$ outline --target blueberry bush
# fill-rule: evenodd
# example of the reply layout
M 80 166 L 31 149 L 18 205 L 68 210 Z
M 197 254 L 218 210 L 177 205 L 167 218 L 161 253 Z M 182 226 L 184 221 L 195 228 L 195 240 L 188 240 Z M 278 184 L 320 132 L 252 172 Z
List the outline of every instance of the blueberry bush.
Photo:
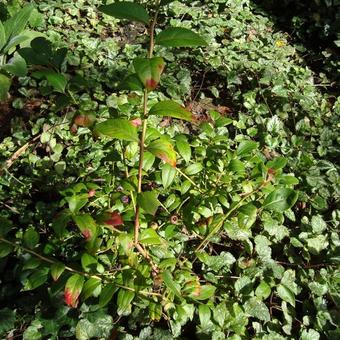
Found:
M 301 46 L 286 32 L 280 30 L 258 1 L 242 0 L 177 1 L 27 0 L 4 0 L 0 7 L 0 336 L 5 339 L 75 339 L 335 339 L 339 338 L 340 262 L 339 244 L 340 198 L 339 152 L 340 100 L 328 72 L 308 67 Z M 326 63 L 335 71 L 339 64 Z

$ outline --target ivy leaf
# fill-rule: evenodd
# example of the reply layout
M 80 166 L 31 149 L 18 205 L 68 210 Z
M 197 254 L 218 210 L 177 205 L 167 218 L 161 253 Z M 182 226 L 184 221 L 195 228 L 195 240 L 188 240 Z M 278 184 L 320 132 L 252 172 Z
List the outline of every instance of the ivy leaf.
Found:
M 65 286 L 64 295 L 64 300 L 67 305 L 73 307 L 73 308 L 77 307 L 78 303 L 78 299 L 81 292 L 84 284 L 84 277 L 78 274 L 73 274 L 67 281 Z
M 109 119 L 105 121 L 96 125 L 95 130 L 101 134 L 111 137 L 127 141 L 138 142 L 138 134 L 137 129 L 130 121 L 123 119 Z
M 270 314 L 268 309 L 266 305 L 262 301 L 255 297 L 251 298 L 245 302 L 244 306 L 245 312 L 251 316 L 263 321 L 266 322 L 270 321 Z
M 121 316 L 125 316 L 130 314 L 132 306 L 131 303 L 133 300 L 135 296 L 135 292 L 133 291 L 122 289 L 120 289 L 118 293 L 117 302 L 118 309 L 117 310 L 117 314 Z
M 210 308 L 206 305 L 204 304 L 200 304 L 198 307 L 199 316 L 200 322 L 202 329 L 208 328 L 208 327 L 210 324 L 211 312 Z
M 278 212 L 282 212 L 285 210 L 289 209 L 294 205 L 297 200 L 298 196 L 297 192 L 292 189 L 286 188 L 281 188 L 272 192 L 268 195 L 264 201 L 263 206 L 264 209 L 270 210 Z
M 175 102 L 171 100 L 165 100 L 167 101 L 163 101 L 156 104 L 150 109 L 149 114 L 152 115 L 163 116 L 167 116 L 171 117 L 188 121 L 192 121 L 192 113 L 186 109 L 186 108 Z
M 100 6 L 98 10 L 106 14 L 114 17 L 120 19 L 125 19 L 133 21 L 137 21 L 145 24 L 149 24 L 149 17 L 148 13 L 142 5 L 136 3 L 121 1 L 123 2 L 118 2 L 107 5 Z
M 162 138 L 161 138 L 152 142 L 148 145 L 147 150 L 157 157 L 161 159 L 166 163 L 170 164 L 171 166 L 176 167 L 176 154 L 174 150 L 173 145 L 168 141 Z
M 287 302 L 293 306 L 294 308 L 295 306 L 295 296 L 293 292 L 286 286 L 282 284 L 280 284 L 277 288 L 277 293 L 282 300 Z
M 260 298 L 265 299 L 269 297 L 271 293 L 271 289 L 267 282 L 265 281 L 261 281 L 259 285 L 257 287 L 255 291 L 255 295 Z
M 138 202 L 141 207 L 146 213 L 154 216 L 160 204 L 157 193 L 153 191 L 145 191 L 147 192 L 143 192 L 138 195 Z
M 156 43 L 163 46 L 170 47 L 187 47 L 206 46 L 207 44 L 205 40 L 201 36 L 194 32 L 190 30 L 185 28 L 175 27 L 171 27 L 164 30 L 156 36 Z
M 140 80 L 146 89 L 150 91 L 155 89 L 159 83 L 161 75 L 164 69 L 165 65 L 163 58 L 157 57 L 152 58 L 136 58 L 133 63 L 136 72 Z

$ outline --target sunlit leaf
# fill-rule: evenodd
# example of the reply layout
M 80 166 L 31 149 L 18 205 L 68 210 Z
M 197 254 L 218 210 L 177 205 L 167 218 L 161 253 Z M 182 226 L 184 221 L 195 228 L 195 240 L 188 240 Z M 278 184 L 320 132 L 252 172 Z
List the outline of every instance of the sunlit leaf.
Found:
M 150 109 L 149 114 L 152 115 L 163 116 L 167 116 L 171 117 L 188 121 L 192 121 L 192 113 L 186 109 L 186 108 L 175 102 L 171 100 L 165 100 L 167 101 L 163 101 L 156 104 Z
M 109 119 L 105 121 L 96 125 L 95 130 L 101 134 L 111 137 L 123 140 L 129 141 L 138 142 L 138 134 L 137 129 L 130 121 L 123 119 Z
M 176 27 L 172 27 L 162 31 L 162 32 L 157 35 L 156 39 L 156 43 L 163 46 L 170 47 L 187 47 L 206 46 L 207 44 L 205 40 L 201 36 L 194 32 L 190 30 L 185 28 Z
M 122 2 L 117 2 L 107 5 L 100 6 L 98 10 L 106 14 L 114 17 L 120 19 L 124 19 L 141 22 L 147 24 L 149 21 L 149 17 L 148 13 L 143 6 L 137 3 L 121 1 Z
M 147 146 L 147 150 L 157 157 L 163 160 L 164 162 L 169 164 L 174 167 L 176 166 L 176 153 L 175 153 L 173 145 L 168 141 L 164 139 L 160 138 L 152 142 Z
M 140 193 L 138 196 L 138 202 L 142 209 L 147 213 L 151 215 L 155 214 L 160 204 L 159 199 L 158 201 L 158 196 L 157 192 L 153 191 L 147 191 Z
M 133 63 L 136 72 L 140 80 L 146 89 L 150 91 L 155 89 L 159 83 L 161 75 L 164 69 L 165 65 L 163 58 L 157 57 L 152 58 L 136 58 Z
M 78 303 L 78 299 L 83 287 L 84 281 L 84 277 L 78 274 L 73 274 L 67 281 L 65 286 L 64 295 L 64 299 L 65 303 L 71 307 L 77 307 Z

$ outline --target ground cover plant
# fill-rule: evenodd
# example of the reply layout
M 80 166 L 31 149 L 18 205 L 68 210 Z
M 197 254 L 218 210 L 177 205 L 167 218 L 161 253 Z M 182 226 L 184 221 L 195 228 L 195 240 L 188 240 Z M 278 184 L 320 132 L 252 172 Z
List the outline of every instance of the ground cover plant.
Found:
M 25 74 L 10 73 L 8 67 L 1 68 L 1 74 L 12 81 L 12 88 L 7 87 L 1 105 L 1 133 L 0 156 L 2 161 L 0 183 L 0 333 L 3 338 L 46 339 L 145 339 L 197 338 L 202 339 L 335 339 L 339 337 L 339 165 L 339 101 L 325 74 L 312 73 L 285 33 L 277 32 L 261 8 L 247 0 L 103 2 L 96 0 L 78 1 L 31 1 L 8 1 L 0 8 L 1 22 L 5 23 L 29 8 L 30 15 L 21 22 L 31 37 L 7 51 L 6 62 L 18 58 L 27 65 Z

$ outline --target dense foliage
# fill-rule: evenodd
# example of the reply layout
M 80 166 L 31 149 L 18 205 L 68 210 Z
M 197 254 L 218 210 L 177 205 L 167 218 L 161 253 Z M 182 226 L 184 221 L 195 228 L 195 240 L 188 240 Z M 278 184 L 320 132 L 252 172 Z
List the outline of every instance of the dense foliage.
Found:
M 0 118 L 1 126 L 0 229 L 0 335 L 5 338 L 20 337 L 27 339 L 171 339 L 175 338 L 222 339 L 338 339 L 339 335 L 340 274 L 339 263 L 340 180 L 338 160 L 339 156 L 340 99 L 329 88 L 329 80 L 324 73 L 309 69 L 287 34 L 278 31 L 261 9 L 249 0 L 160 1 L 159 13 L 155 2 L 145 1 L 104 4 L 100 0 L 29 1 L 7 0 L 0 8 Z M 155 46 L 152 42 L 154 22 L 155 26 Z

